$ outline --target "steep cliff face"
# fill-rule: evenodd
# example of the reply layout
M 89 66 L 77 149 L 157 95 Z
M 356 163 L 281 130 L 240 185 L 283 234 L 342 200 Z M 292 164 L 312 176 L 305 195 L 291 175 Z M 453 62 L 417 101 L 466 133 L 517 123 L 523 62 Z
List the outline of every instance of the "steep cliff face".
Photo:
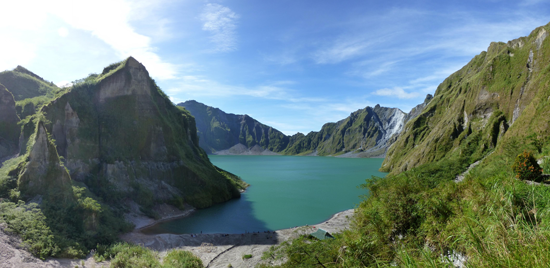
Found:
M 524 138 L 533 134 L 540 137 L 547 137 L 549 129 L 548 115 L 550 64 L 550 42 L 547 37 L 550 29 L 550 24 L 534 30 L 529 36 L 503 43 L 491 43 L 488 49 L 475 57 L 464 67 L 446 79 L 438 87 L 434 97 L 417 118 L 410 120 L 403 132 L 391 148 L 382 166 L 382 170 L 397 173 L 430 162 L 436 161 L 452 153 L 464 153 L 458 149 L 465 144 L 475 144 L 475 150 L 468 153 L 474 161 L 484 156 L 504 141 L 512 137 Z
M 350 114 L 347 118 L 336 123 L 328 123 L 323 126 L 320 132 L 311 132 L 304 136 L 300 134 L 294 135 L 288 147 L 284 152 L 290 154 L 299 154 L 310 153 L 318 155 L 339 155 L 345 157 L 384 157 L 387 149 L 401 132 L 406 122 L 416 116 L 415 112 L 424 108 L 422 105 L 417 106 L 411 113 L 405 113 L 396 108 L 388 108 L 378 105 L 374 108 L 368 107 Z M 425 103 L 429 102 L 432 96 L 428 96 Z
M 205 150 L 210 153 L 215 153 L 223 150 L 227 150 L 236 145 L 232 152 L 227 151 L 224 153 L 236 154 L 262 152 L 266 150 L 274 152 L 279 152 L 285 149 L 289 142 L 289 138 L 281 132 L 271 127 L 264 125 L 247 115 L 242 115 L 228 114 L 217 108 L 211 107 L 192 100 L 177 105 L 185 108 L 194 116 L 197 123 L 197 127 L 199 139 L 199 145 Z M 255 147 L 255 150 L 249 150 Z
M 15 101 L 12 94 L 0 83 L 0 162 L 7 157 L 12 156 L 18 152 L 18 141 L 20 132 L 20 128 L 17 124 L 20 119 L 16 112 L 15 105 Z
M 228 114 L 216 108 L 210 107 L 195 101 L 188 101 L 177 105 L 187 108 L 196 119 L 200 145 L 208 151 L 219 154 L 269 154 L 273 152 L 293 155 L 298 154 L 335 155 L 359 157 L 383 157 L 387 149 L 402 130 L 405 123 L 416 116 L 431 99 L 431 95 L 426 98 L 425 103 L 418 106 L 407 114 L 396 108 L 385 108 L 378 105 L 374 108 L 369 107 L 352 113 L 349 117 L 338 122 L 325 124 L 319 132 L 311 132 L 306 135 L 299 133 L 292 136 L 287 136 L 277 130 L 262 124 L 246 115 L 240 115 Z
M 62 164 L 57 153 L 55 146 L 48 137 L 47 132 L 42 121 L 37 124 L 36 132 L 32 141 L 32 148 L 28 155 L 28 160 L 24 166 L 20 173 L 18 185 L 18 190 L 24 193 L 26 196 L 45 195 L 62 199 L 69 199 L 73 197 L 71 180 L 68 172 Z
M 94 194 L 109 202 L 117 202 L 128 197 L 145 207 L 164 202 L 179 204 L 188 203 L 197 207 L 205 207 L 241 196 L 238 190 L 246 185 L 235 176 L 222 172 L 212 165 L 198 143 L 194 119 L 188 112 L 174 106 L 149 76 L 145 67 L 132 57 L 104 69 L 103 74 L 91 76 L 43 106 L 38 113 L 30 116 L 22 123 L 21 154 L 29 156 L 19 174 L 19 187 L 23 196 L 33 197 L 48 185 L 64 185 L 72 179 L 85 184 Z

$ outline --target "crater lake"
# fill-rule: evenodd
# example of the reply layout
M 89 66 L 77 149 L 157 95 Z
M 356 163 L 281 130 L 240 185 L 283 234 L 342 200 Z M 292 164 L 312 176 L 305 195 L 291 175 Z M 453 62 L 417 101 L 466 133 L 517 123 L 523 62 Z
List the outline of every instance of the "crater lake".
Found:
M 160 223 L 144 230 L 145 233 L 238 233 L 285 229 L 297 226 L 318 224 L 330 218 L 333 214 L 349 209 L 355 208 L 368 193 L 366 189 L 358 187 L 373 176 L 383 177 L 386 173 L 378 172 L 383 158 L 349 158 L 294 156 L 244 156 L 210 155 L 210 159 L 213 164 L 239 176 L 251 186 L 237 199 L 205 209 L 198 210 L 188 217 L 180 218 Z

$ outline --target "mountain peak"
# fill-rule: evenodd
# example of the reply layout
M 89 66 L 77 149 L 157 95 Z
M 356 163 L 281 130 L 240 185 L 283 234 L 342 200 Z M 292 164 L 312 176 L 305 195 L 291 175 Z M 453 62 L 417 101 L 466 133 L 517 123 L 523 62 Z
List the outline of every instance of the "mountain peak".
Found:
M 14 72 L 18 72 L 22 73 L 27 74 L 42 81 L 46 82 L 43 78 L 35 74 L 22 66 L 18 65 L 15 69 L 13 69 Z
M 104 69 L 102 74 L 105 75 L 104 79 L 101 83 L 101 88 L 99 92 L 99 98 L 100 102 L 104 102 L 108 98 L 112 98 L 120 96 L 133 95 L 151 95 L 151 79 L 147 70 L 142 64 L 132 57 L 129 58 L 121 62 L 112 64 L 105 68 Z

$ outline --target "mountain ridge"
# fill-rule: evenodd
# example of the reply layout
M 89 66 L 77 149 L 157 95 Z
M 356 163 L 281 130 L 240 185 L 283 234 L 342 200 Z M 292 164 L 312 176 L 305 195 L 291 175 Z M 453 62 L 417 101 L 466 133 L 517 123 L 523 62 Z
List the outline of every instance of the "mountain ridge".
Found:
M 208 152 L 215 154 L 244 154 L 267 155 L 277 154 L 296 155 L 330 155 L 344 157 L 384 157 L 386 150 L 400 132 L 407 121 L 417 116 L 432 98 L 429 93 L 424 101 L 406 114 L 397 108 L 388 108 L 377 105 L 373 108 L 368 106 L 351 113 L 348 117 L 333 123 L 325 123 L 319 132 L 312 131 L 306 135 L 302 133 L 287 135 L 269 126 L 263 124 L 247 115 L 241 115 L 226 113 L 218 108 L 208 106 L 194 100 L 190 100 L 177 105 L 187 109 L 196 119 L 200 146 Z
M 529 36 L 517 38 L 506 43 L 500 42 L 492 42 L 486 51 L 481 52 L 462 68 L 448 77 L 438 86 L 432 102 L 414 119 L 409 122 L 404 131 L 388 152 L 388 157 L 384 160 L 381 170 L 395 173 L 405 171 L 423 164 L 439 160 L 451 154 L 462 145 L 468 143 L 477 143 L 476 151 L 472 153 L 473 161 L 480 159 L 496 148 L 502 142 L 509 142 L 512 137 L 545 136 L 548 131 L 548 123 L 544 118 L 546 101 L 548 97 L 548 71 L 550 51 L 548 35 L 550 23 L 532 31 Z

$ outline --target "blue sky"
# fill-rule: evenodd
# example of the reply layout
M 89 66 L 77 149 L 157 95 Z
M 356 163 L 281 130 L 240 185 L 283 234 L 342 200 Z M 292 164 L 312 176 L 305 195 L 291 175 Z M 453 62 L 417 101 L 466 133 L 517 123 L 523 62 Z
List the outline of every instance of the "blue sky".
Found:
M 159 0 L 153 1 L 101 0 L 87 1 L 65 0 L 23 0 L 0 2 L 0 70 L 14 69 L 18 64 L 59 85 L 102 71 L 103 67 L 132 55 L 144 64 L 159 86 L 177 103 L 192 99 L 231 113 L 246 114 L 287 134 L 317 132 L 324 123 L 343 119 L 353 111 L 378 104 L 389 107 L 396 107 L 406 112 L 422 101 L 428 93 L 433 94 L 438 84 L 495 41 L 505 41 L 528 35 L 534 28 L 550 23 L 550 1 L 531 0 L 519 1 L 366 1 L 281 0 L 267 1 L 251 0 L 191 1 Z

